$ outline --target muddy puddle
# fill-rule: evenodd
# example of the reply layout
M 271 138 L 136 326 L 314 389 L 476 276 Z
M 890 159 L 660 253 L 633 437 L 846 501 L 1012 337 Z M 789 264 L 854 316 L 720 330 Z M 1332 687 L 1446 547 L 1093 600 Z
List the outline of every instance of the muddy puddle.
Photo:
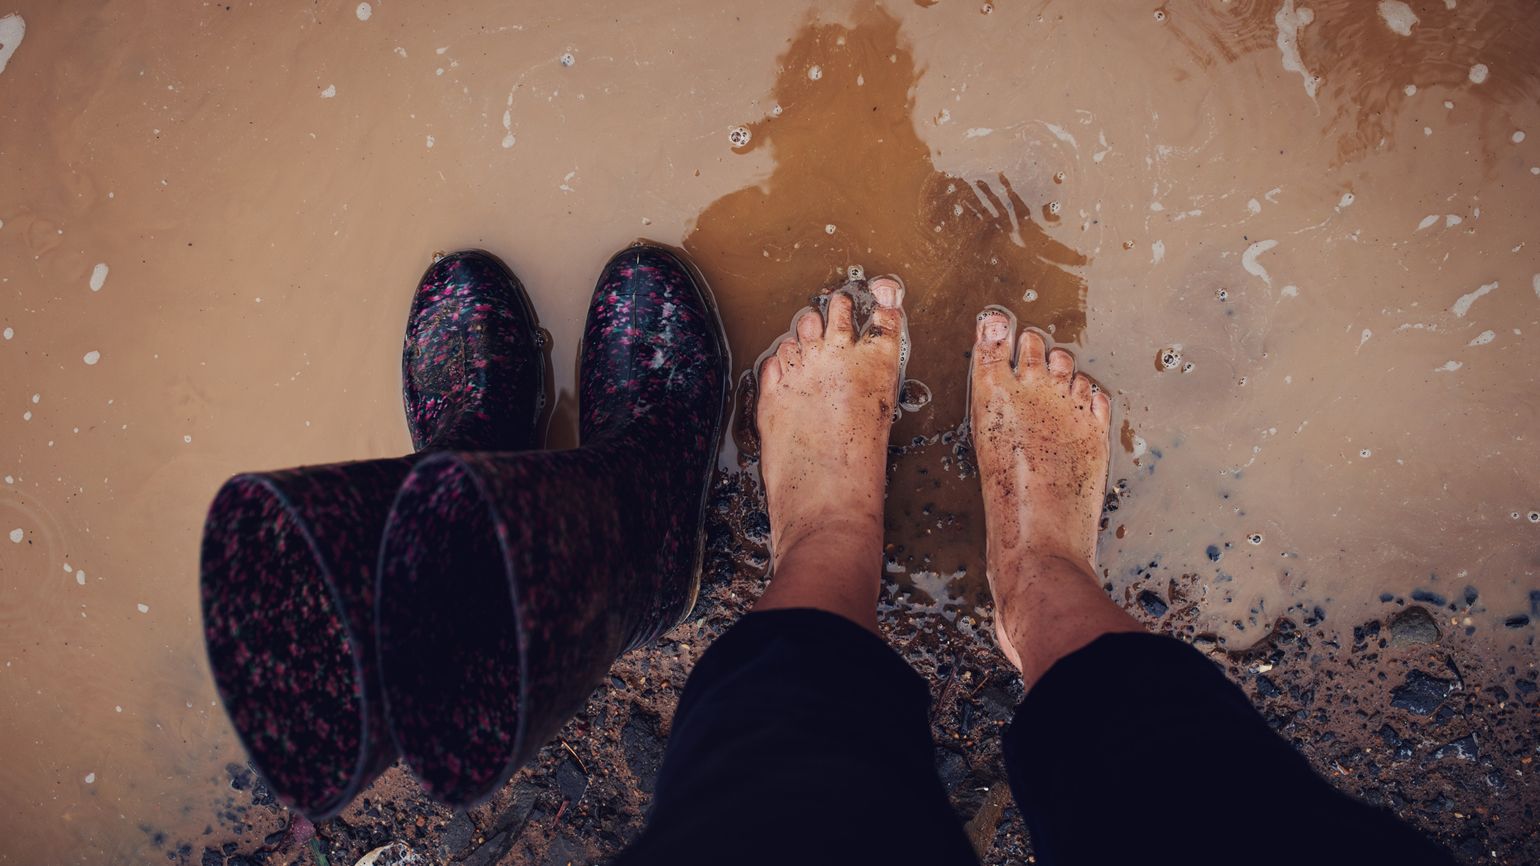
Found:
M 204 508 L 221 480 L 240 470 L 399 454 L 409 449 L 398 393 L 400 339 L 412 287 L 434 251 L 479 245 L 504 257 L 528 285 L 556 351 L 553 445 L 575 439 L 574 358 L 593 278 L 610 252 L 640 236 L 686 248 L 714 286 L 748 404 L 747 367 L 814 295 L 860 269 L 905 277 L 911 321 L 910 401 L 893 439 L 887 570 L 913 613 L 969 629 L 987 613 L 980 504 L 963 423 L 970 333 L 976 310 L 993 303 L 1054 334 L 1115 396 L 1114 490 L 1100 549 L 1108 586 L 1128 604 L 1151 569 L 1183 575 L 1197 630 L 1244 647 L 1286 615 L 1345 631 L 1415 600 L 1495 668 L 1532 665 L 1540 586 L 1540 404 L 1536 400 L 1540 323 L 1540 21 L 1525 2 L 1201 2 L 1140 6 L 1059 2 L 538 4 L 467 1 L 441 9 L 402 2 L 64 4 L 18 0 L 0 10 L 0 747 L 0 861 L 146 862 L 278 828 L 225 766 L 244 760 L 214 697 L 199 638 L 195 559 Z M 742 423 L 723 470 L 754 472 L 751 432 Z

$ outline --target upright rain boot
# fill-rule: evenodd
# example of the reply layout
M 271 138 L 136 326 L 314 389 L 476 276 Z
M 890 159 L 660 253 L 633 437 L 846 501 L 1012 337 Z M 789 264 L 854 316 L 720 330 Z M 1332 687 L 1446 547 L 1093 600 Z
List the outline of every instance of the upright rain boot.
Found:
M 450 804 L 467 805 L 492 794 L 580 708 L 619 654 L 650 641 L 686 617 L 698 592 L 706 501 L 724 416 L 729 364 L 720 324 L 703 288 L 680 258 L 660 247 L 637 245 L 618 254 L 604 267 L 589 310 L 580 369 L 581 447 L 570 451 L 515 454 L 460 452 L 435 455 L 417 465 L 402 486 L 381 549 L 378 631 L 383 682 L 392 729 L 403 758 L 430 794 Z
M 239 475 L 226 482 L 209 509 L 201 555 L 201 591 L 209 661 L 220 696 L 252 761 L 279 799 L 316 821 L 334 814 L 396 758 L 386 722 L 373 629 L 377 555 L 389 509 L 406 474 L 426 453 L 447 448 L 529 449 L 537 445 L 537 423 L 543 401 L 545 359 L 534 313 L 521 284 L 499 260 L 477 250 L 442 257 L 427 270 L 416 292 L 408 322 L 402 361 L 404 402 L 415 455 Z

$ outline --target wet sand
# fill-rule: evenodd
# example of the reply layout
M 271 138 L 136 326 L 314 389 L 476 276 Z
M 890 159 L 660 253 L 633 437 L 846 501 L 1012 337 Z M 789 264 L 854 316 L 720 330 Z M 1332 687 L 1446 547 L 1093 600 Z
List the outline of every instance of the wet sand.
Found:
M 1540 445 L 1536 444 L 1540 253 L 1533 236 L 1540 196 L 1540 22 L 1524 2 L 1212 2 L 1135 8 L 1061 2 L 777 4 L 455 4 L 445 10 L 380 0 L 367 4 L 14 3 L 0 23 L 0 751 L 0 862 L 165 860 L 167 846 L 261 837 L 283 823 L 231 790 L 224 766 L 243 759 L 214 696 L 199 637 L 195 561 L 203 511 L 220 482 L 235 471 L 404 453 L 409 447 L 399 402 L 399 343 L 413 285 L 434 251 L 479 245 L 505 258 L 527 284 L 556 347 L 552 445 L 575 439 L 574 358 L 592 281 L 609 252 L 640 236 L 684 247 L 699 263 L 719 299 L 739 375 L 817 292 L 842 282 L 850 265 L 905 276 L 914 345 L 907 375 L 930 392 L 897 426 L 889 511 L 891 615 L 922 631 L 987 635 L 981 513 L 963 417 L 972 316 L 988 303 L 1053 332 L 1116 397 L 1115 498 L 1100 552 L 1111 592 L 1135 610 L 1180 609 L 1185 633 L 1244 649 L 1286 617 L 1346 646 L 1355 627 L 1421 604 L 1466 665 L 1533 682 L 1540 587 Z M 752 514 L 753 440 L 742 423 L 723 481 L 749 492 L 723 506 Z M 1533 720 L 1513 734 L 1533 748 Z M 752 553 L 735 579 L 755 579 Z

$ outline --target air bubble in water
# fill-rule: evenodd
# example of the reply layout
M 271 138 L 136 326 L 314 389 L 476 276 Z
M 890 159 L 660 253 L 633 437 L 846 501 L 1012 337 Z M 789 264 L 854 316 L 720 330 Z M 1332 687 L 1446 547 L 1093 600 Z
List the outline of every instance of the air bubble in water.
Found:
M 1263 542 L 1263 535 L 1259 533 L 1253 533 L 1247 536 L 1247 540 L 1250 544 L 1259 545 Z
M 899 405 L 905 412 L 916 412 L 928 405 L 932 399 L 932 393 L 928 386 L 919 380 L 907 379 L 902 384 L 899 397 Z
M 570 51 L 561 55 L 560 62 L 563 67 L 572 67 L 575 63 L 575 57 Z
M 735 126 L 729 132 L 729 142 L 735 148 L 740 148 L 746 146 L 751 139 L 751 132 L 748 128 L 741 126 Z
M 1029 289 L 1024 292 L 1022 297 L 1024 302 L 1033 302 L 1037 300 L 1039 296 L 1036 290 Z
M 813 65 L 808 70 L 807 74 L 809 79 L 815 81 L 820 80 L 823 74 L 821 67 L 817 65 Z

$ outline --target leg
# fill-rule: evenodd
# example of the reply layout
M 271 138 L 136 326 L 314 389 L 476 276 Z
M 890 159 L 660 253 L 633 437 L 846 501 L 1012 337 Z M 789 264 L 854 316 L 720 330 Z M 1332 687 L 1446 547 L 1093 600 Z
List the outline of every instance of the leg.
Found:
M 1028 688 L 1057 660 L 1105 634 L 1143 630 L 1096 583 L 1096 537 L 1108 468 L 1110 401 L 1082 374 L 1076 375 L 1073 356 L 1061 348 L 1048 353 L 1041 333 L 1024 329 L 1019 340 L 1020 360 L 1012 366 L 1013 323 L 1003 311 L 987 310 L 980 316 L 972 370 L 971 420 L 984 490 L 988 541 L 987 572 L 996 605 L 996 633 L 1005 656 L 1022 671 Z
M 1059 348 L 1045 354 L 1043 337 L 1029 330 L 1013 341 L 1011 321 L 1001 313 L 988 312 L 979 319 L 971 408 L 985 498 L 989 537 L 988 570 L 997 605 L 997 633 L 1006 656 L 1020 669 L 1030 690 L 1004 738 L 1008 774 L 1040 859 L 1045 864 L 1147 862 L 1359 863 L 1368 862 L 1448 863 L 1447 855 L 1390 816 L 1339 794 L 1265 724 L 1240 691 L 1198 653 L 1177 640 L 1148 634 L 1106 597 L 1096 582 L 1096 534 L 1108 463 L 1109 401 L 1074 370 L 1073 356 Z M 1197 812 L 1202 826 L 1182 830 Z
M 876 634 L 885 451 L 896 393 L 902 316 L 899 284 L 877 279 L 872 287 L 879 304 L 870 327 L 859 337 L 852 323 L 852 299 L 841 293 L 830 299 L 828 324 L 816 313 L 803 314 L 789 339 L 763 367 L 758 415 L 772 530 L 773 581 L 755 609 L 709 649 L 689 678 L 674 723 L 646 831 L 618 863 L 805 863 L 972 864 L 977 862 L 937 777 L 928 721 L 928 686 Z
M 854 329 L 852 296 L 842 291 L 829 298 L 827 325 L 815 311 L 804 311 L 794 324 L 794 339 L 786 339 L 763 365 L 757 420 L 762 435 L 764 480 L 771 523 L 772 582 L 756 606 L 756 610 L 812 607 L 837 613 L 875 632 L 880 577 L 886 451 L 896 399 L 902 329 L 901 288 L 895 280 L 879 279 L 871 287 L 879 302 L 869 327 L 859 336 Z

